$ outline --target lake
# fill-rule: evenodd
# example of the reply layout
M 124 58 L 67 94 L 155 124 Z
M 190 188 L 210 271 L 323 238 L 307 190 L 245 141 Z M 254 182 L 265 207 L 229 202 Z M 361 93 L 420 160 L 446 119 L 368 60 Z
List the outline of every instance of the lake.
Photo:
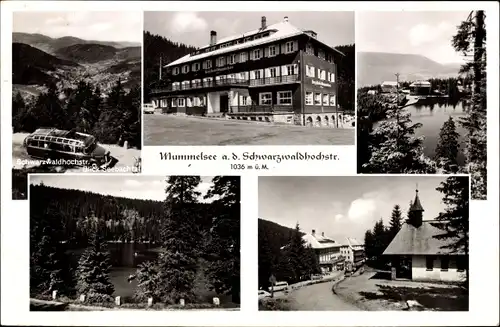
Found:
M 158 257 L 159 247 L 148 243 L 108 243 L 108 247 L 111 257 L 112 270 L 111 271 L 111 280 L 115 289 L 114 296 L 120 296 L 123 298 L 128 298 L 133 296 L 135 292 L 137 284 L 137 280 L 128 281 L 128 277 L 135 274 L 138 265 L 145 261 L 154 260 Z M 85 249 L 80 249 L 72 251 L 76 262 Z
M 423 126 L 416 130 L 416 136 L 425 136 L 424 144 L 424 154 L 428 157 L 433 158 L 435 154 L 435 150 L 439 139 L 439 132 L 444 122 L 448 120 L 450 116 L 454 119 L 458 134 L 460 135 L 459 141 L 461 150 L 458 155 L 458 162 L 460 166 L 464 165 L 465 157 L 463 153 L 466 131 L 459 123 L 459 117 L 465 117 L 467 110 L 461 101 L 451 101 L 441 98 L 428 98 L 403 109 L 410 113 L 412 122 L 417 123 L 421 123 Z

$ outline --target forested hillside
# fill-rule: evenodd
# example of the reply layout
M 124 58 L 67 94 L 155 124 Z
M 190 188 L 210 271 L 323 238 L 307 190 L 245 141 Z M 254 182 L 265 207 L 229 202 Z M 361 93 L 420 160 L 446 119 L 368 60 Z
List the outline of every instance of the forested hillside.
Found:
M 144 55 L 144 102 L 149 102 L 149 94 L 151 89 L 159 80 L 160 58 L 163 66 L 196 50 L 196 48 L 191 46 L 176 42 L 173 42 L 159 35 L 152 34 L 145 30 L 143 39 Z
M 279 280 L 283 280 L 289 283 L 294 283 L 304 279 L 308 279 L 310 275 L 319 272 L 319 265 L 313 250 L 307 247 L 302 239 L 303 233 L 297 224 L 295 230 L 263 219 L 259 219 L 258 226 L 258 250 L 259 255 L 258 260 L 259 286 L 265 288 L 269 287 L 269 278 L 272 274 Z
M 163 202 L 158 201 L 123 198 L 77 190 L 63 189 L 42 185 L 30 185 L 30 208 L 30 212 L 45 212 L 49 210 L 56 213 L 62 219 L 64 238 L 72 243 L 85 244 L 88 237 L 88 233 L 91 225 L 97 223 L 105 229 L 105 236 L 108 241 L 118 241 L 127 242 L 131 241 L 142 242 L 160 242 L 160 226 L 162 218 L 165 214 Z M 197 221 L 197 227 L 204 229 L 210 228 L 208 216 L 209 212 L 207 204 L 199 203 L 198 208 L 199 215 Z

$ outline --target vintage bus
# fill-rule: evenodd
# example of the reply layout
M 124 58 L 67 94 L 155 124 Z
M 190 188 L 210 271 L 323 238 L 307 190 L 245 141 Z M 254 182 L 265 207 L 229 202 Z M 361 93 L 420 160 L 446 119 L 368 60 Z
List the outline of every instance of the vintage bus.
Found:
M 69 131 L 52 128 L 40 128 L 26 137 L 24 143 L 27 153 L 31 157 L 43 160 L 54 160 L 54 163 L 61 159 L 66 160 L 70 165 L 79 166 L 91 166 L 95 168 L 101 168 L 109 163 L 112 159 L 109 152 L 96 142 L 95 137 L 91 135 L 73 131 Z

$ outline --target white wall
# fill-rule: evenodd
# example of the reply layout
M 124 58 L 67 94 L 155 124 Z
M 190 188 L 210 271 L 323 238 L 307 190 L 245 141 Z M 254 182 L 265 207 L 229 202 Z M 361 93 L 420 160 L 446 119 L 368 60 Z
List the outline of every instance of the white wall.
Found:
M 439 257 L 436 257 L 434 261 L 433 270 L 429 272 L 426 267 L 426 256 L 422 255 L 420 256 L 412 256 L 412 280 L 431 281 L 461 281 L 465 279 L 465 272 L 458 272 L 456 268 L 456 264 L 454 259 L 450 258 L 448 271 L 441 271 L 441 263 Z
M 220 96 L 222 92 L 209 92 L 207 96 L 207 113 L 219 113 L 220 111 Z

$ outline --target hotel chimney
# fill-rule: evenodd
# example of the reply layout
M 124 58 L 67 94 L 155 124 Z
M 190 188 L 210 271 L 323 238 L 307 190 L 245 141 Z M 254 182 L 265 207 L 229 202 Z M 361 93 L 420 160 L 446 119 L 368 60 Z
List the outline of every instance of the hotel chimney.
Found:
M 289 21 L 288 16 L 285 16 L 284 18 L 284 22 L 288 22 Z
M 261 28 L 262 30 L 266 29 L 267 25 L 266 24 L 266 17 L 264 16 L 262 16 L 261 21 Z
M 216 44 L 217 42 L 217 35 L 216 31 L 211 31 L 210 34 L 210 46 L 212 46 Z
M 315 236 L 315 230 L 313 228 L 312 232 L 312 236 Z
M 324 238 L 324 232 L 323 232 L 321 234 Z

